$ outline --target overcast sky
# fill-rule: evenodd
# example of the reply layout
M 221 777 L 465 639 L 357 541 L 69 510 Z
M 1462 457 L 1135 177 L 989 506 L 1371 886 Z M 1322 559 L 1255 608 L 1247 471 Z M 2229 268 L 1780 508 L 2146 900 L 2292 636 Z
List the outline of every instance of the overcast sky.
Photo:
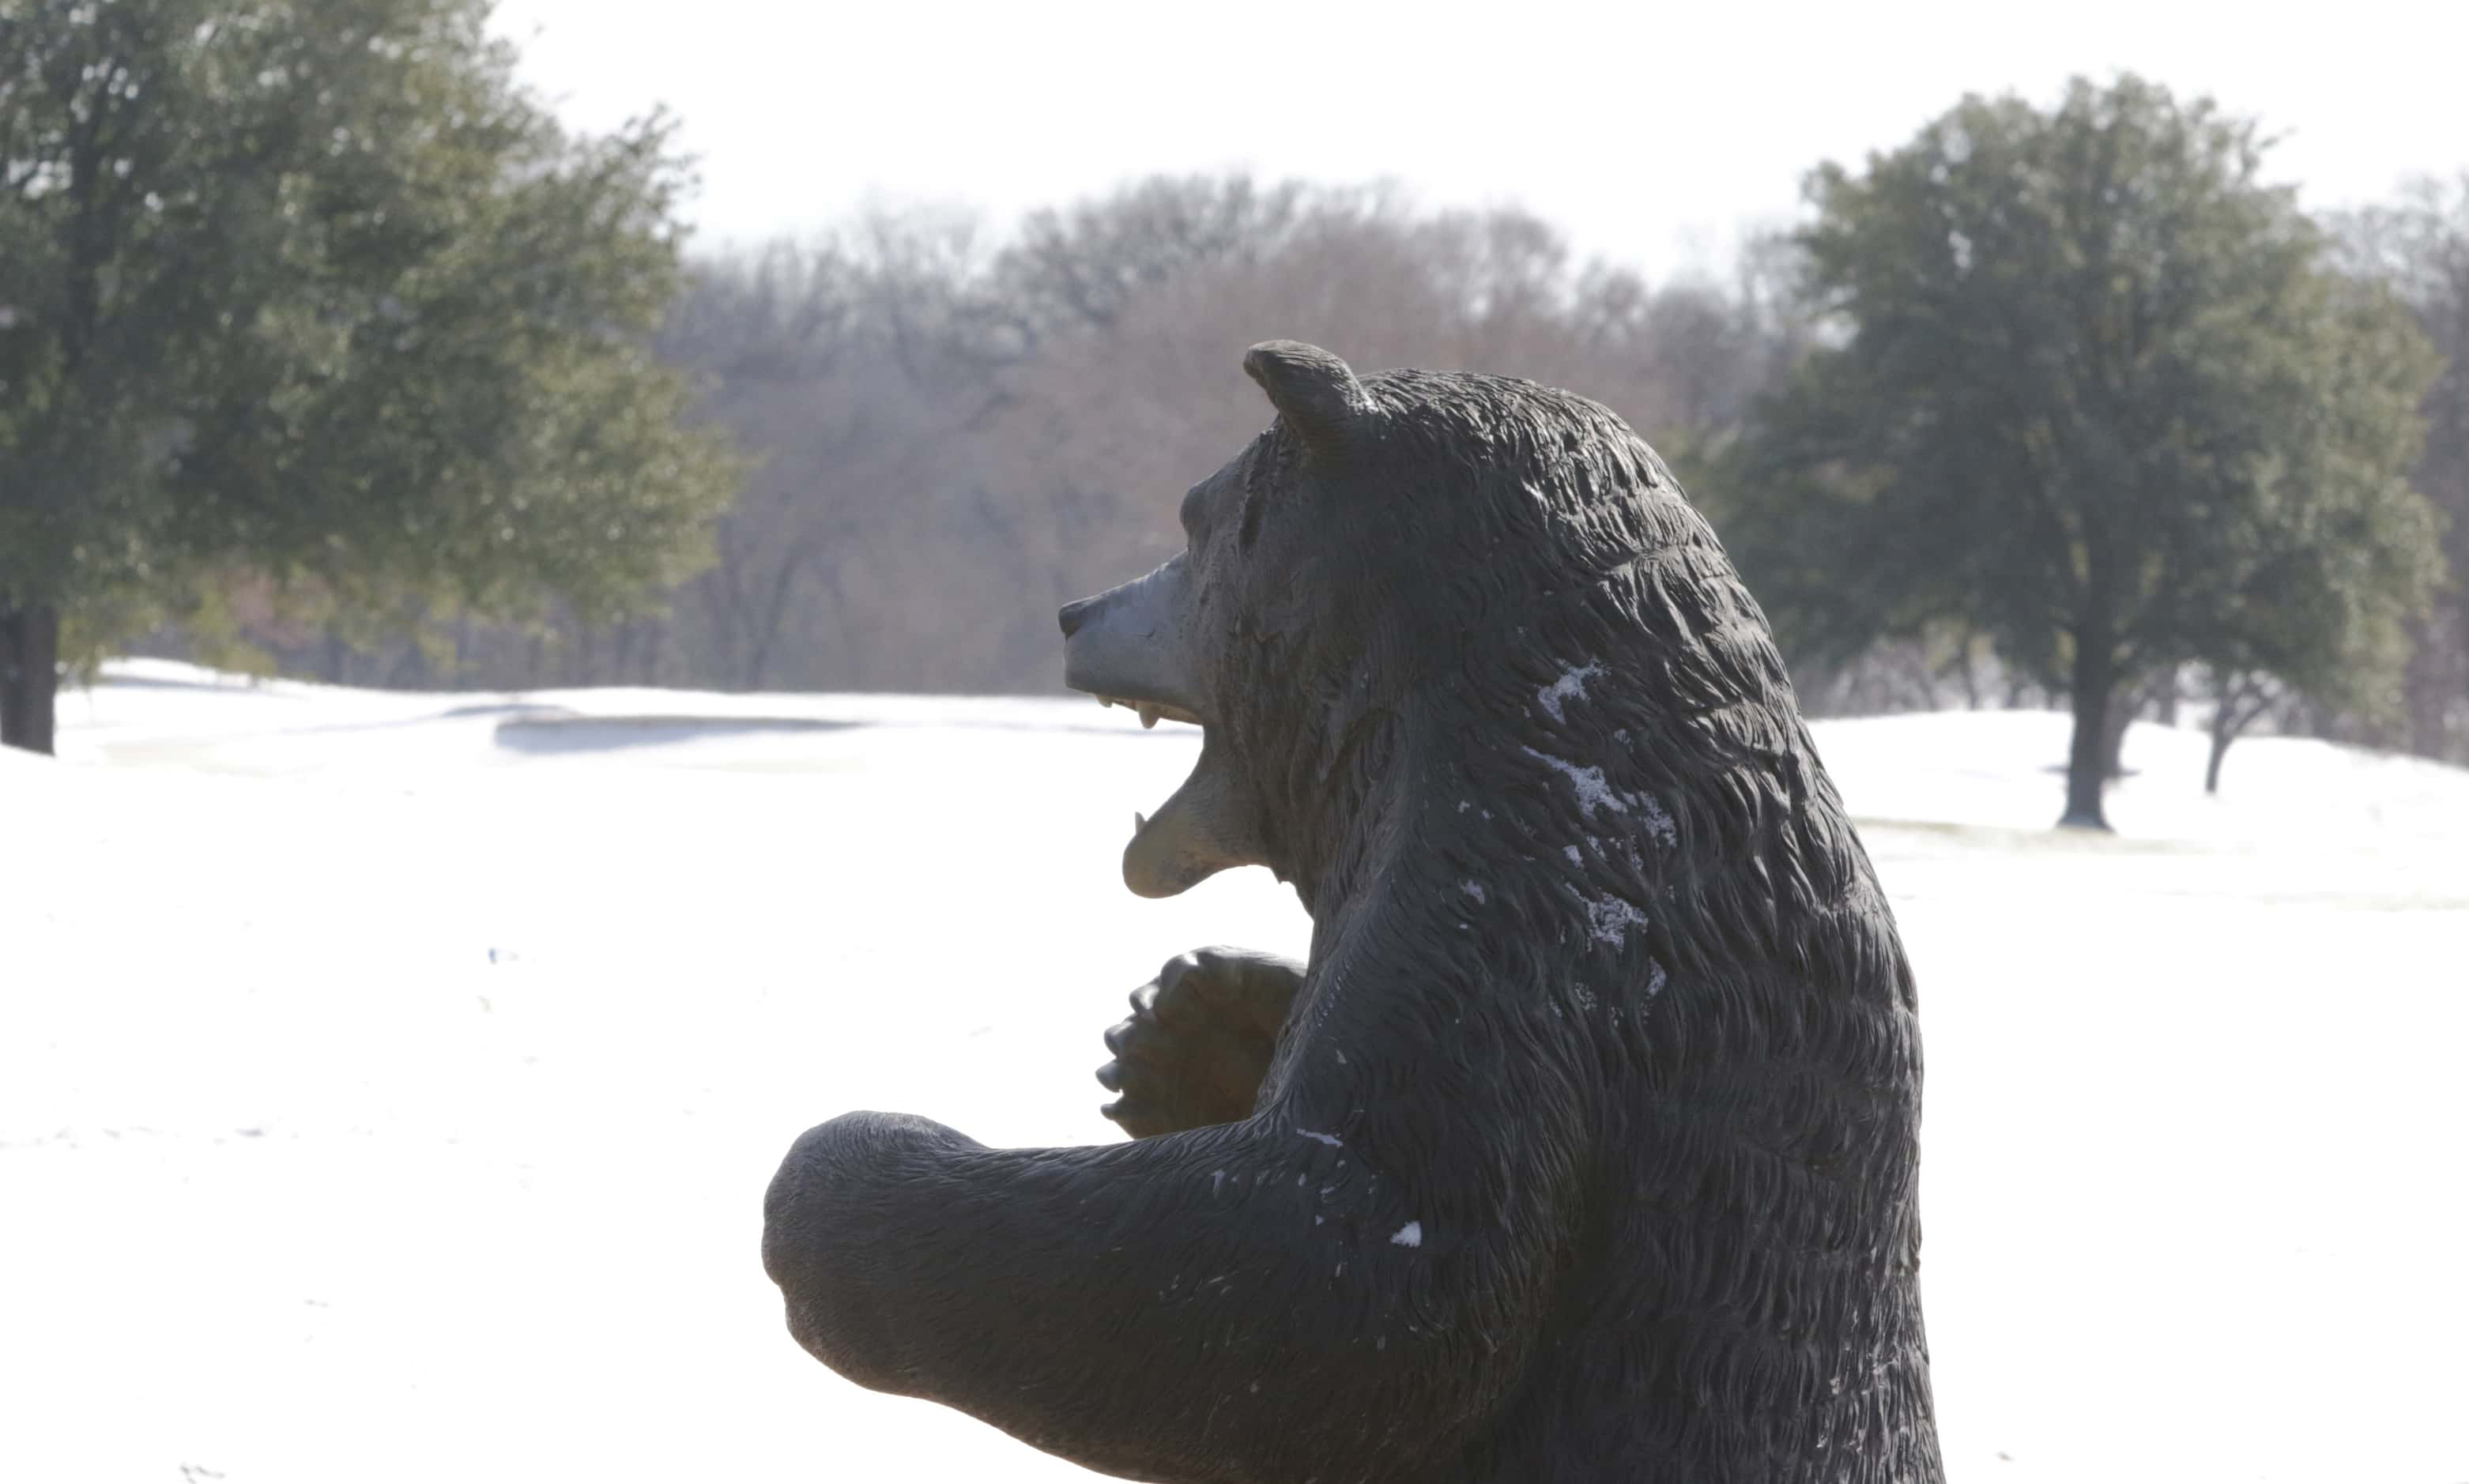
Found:
M 2283 136 L 2273 169 L 2321 207 L 2383 197 L 2405 174 L 2469 170 L 2469 5 L 2460 0 L 2296 6 L 2081 0 L 2068 4 L 1699 4 L 1578 7 L 1494 0 L 1486 6 L 1211 3 L 813 3 L 809 0 L 500 0 L 499 27 L 524 43 L 527 74 L 576 126 L 598 129 L 661 103 L 681 116 L 704 182 L 692 210 L 706 244 L 813 231 L 868 199 L 978 207 L 1002 223 L 1025 208 L 1095 194 L 1136 174 L 1240 168 L 1339 183 L 1391 177 L 1427 204 L 1521 204 L 1564 226 L 1583 251 L 1639 263 L 1654 276 L 1722 261 L 1741 230 L 1790 219 L 1807 168 L 1893 146 L 1969 90 L 2052 100 L 2068 74 L 2137 70 L 2184 94 L 2208 93 Z

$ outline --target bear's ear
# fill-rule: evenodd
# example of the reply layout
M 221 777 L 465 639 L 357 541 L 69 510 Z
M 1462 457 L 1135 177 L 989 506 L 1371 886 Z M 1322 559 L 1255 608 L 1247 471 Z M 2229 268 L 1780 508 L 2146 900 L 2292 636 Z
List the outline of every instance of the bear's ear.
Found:
M 1244 358 L 1244 371 L 1260 385 L 1283 421 L 1308 447 L 1333 453 L 1343 446 L 1349 425 L 1373 410 L 1373 400 L 1344 360 L 1325 350 L 1299 342 L 1279 339 L 1253 346 Z

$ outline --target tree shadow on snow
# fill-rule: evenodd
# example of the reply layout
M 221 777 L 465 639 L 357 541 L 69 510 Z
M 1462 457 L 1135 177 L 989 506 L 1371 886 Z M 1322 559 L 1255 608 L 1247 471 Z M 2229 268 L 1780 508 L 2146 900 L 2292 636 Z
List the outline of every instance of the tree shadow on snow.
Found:
M 628 716 L 612 717 L 534 712 L 513 716 L 497 723 L 494 739 L 500 748 L 533 754 L 566 754 L 661 745 L 720 738 L 786 733 L 816 733 L 850 730 L 865 725 L 861 722 L 806 718 L 665 716 Z

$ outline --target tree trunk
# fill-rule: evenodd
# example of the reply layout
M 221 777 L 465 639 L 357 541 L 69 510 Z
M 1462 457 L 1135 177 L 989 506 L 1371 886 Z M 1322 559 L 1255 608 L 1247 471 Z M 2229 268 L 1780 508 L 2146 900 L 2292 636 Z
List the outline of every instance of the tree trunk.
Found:
M 425 649 L 417 642 L 405 642 L 381 682 L 381 688 L 398 690 L 430 690 L 430 669 Z
M 2108 772 L 2108 723 L 2114 687 L 2113 658 L 2105 643 L 2088 642 L 2079 636 L 2072 673 L 2071 698 L 2074 724 L 2068 763 L 2066 805 L 2060 827 L 2109 831 L 2103 806 L 2103 791 Z
M 2249 673 L 2228 676 L 2215 675 L 2213 688 L 2217 698 L 2209 723 L 2210 748 L 2205 780 L 2205 794 L 2216 794 L 2225 755 L 2238 736 L 2264 713 L 2272 698 L 2270 684 Z
M 1975 645 L 1972 637 L 1966 634 L 1958 653 L 1957 672 L 1969 710 L 1977 711 L 1982 708 L 1983 700 L 1976 666 Z
M 667 643 L 669 628 L 667 619 L 656 619 L 649 624 L 647 641 L 643 650 L 643 663 L 640 683 L 647 687 L 655 687 L 660 684 L 663 660 Z
M 49 755 L 55 752 L 59 620 L 57 608 L 43 605 L 0 606 L 0 744 Z
M 2454 699 L 2468 691 L 2461 656 L 2469 652 L 2469 629 L 2452 611 L 2440 610 L 2412 626 L 2411 651 L 2404 675 L 2404 704 L 2407 712 L 2409 750 L 2426 758 L 2445 759 L 2448 751 L 2448 719 Z
M 2124 777 L 2122 758 L 2123 744 L 2126 735 L 2140 708 L 2140 695 L 2130 690 L 2121 695 L 2113 691 L 2104 716 L 2102 735 L 2102 763 L 2104 779 L 2112 780 Z

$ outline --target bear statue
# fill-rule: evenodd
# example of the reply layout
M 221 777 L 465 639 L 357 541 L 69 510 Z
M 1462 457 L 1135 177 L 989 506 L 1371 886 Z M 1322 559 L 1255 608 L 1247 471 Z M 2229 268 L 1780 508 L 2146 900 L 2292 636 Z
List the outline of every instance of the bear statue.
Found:
M 1916 1190 L 1921 1066 L 1913 979 L 1884 896 L 1805 727 L 1765 621 L 1658 455 L 1603 405 L 1515 378 L 1404 370 L 1360 378 L 1328 352 L 1284 340 L 1254 347 L 1243 363 L 1276 410 L 1272 426 L 1182 500 L 1186 551 L 1147 576 L 1063 610 L 1068 686 L 1204 729 L 1195 771 L 1129 842 L 1122 873 L 1135 893 L 1169 896 L 1231 865 L 1264 864 L 1295 888 L 1314 922 L 1307 965 L 1224 948 L 1183 955 L 1139 993 L 1100 1074 L 1130 1140 L 1073 1149 L 994 1149 L 915 1116 L 850 1112 L 799 1137 L 767 1193 L 764 1256 L 800 1344 L 860 1385 L 945 1403 L 1089 1469 L 1134 1479 L 1229 1483 L 1932 1484 L 1941 1478 L 1919 1293 Z

